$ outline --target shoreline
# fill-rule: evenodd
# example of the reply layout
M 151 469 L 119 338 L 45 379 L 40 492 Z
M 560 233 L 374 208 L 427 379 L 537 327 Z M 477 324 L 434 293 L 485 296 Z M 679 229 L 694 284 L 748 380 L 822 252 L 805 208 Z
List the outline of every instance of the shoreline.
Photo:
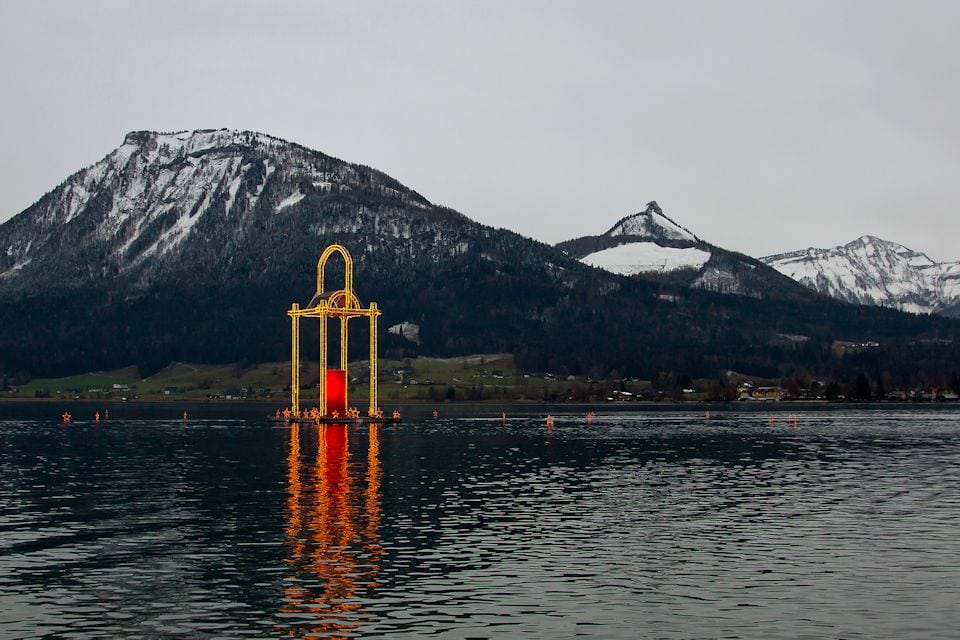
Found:
M 789 400 L 767 401 L 715 400 L 645 400 L 623 401 L 551 401 L 522 399 L 500 400 L 454 400 L 432 401 L 419 399 L 404 399 L 380 404 L 384 406 L 390 405 L 420 407 L 459 407 L 535 406 L 608 408 L 623 411 L 633 407 L 644 408 L 667 407 L 717 407 L 753 409 L 784 407 L 891 407 L 924 406 L 960 407 L 960 401 L 952 400 L 895 401 L 891 400 L 872 400 L 868 401 L 846 400 Z M 0 406 L 7 404 L 12 405 L 32 404 L 43 405 L 54 404 L 95 405 L 99 404 L 140 406 L 147 405 L 169 406 L 174 405 L 209 406 L 258 406 L 282 408 L 289 405 L 289 401 L 279 403 L 269 399 L 238 399 L 232 400 L 200 398 L 141 398 L 124 400 L 112 398 L 58 398 L 0 397 Z

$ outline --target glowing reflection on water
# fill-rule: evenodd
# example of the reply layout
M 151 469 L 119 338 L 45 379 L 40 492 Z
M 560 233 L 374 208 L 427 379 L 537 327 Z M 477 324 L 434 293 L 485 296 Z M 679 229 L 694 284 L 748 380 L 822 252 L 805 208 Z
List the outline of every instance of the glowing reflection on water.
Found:
M 304 427 L 294 424 L 289 433 L 287 522 L 286 535 L 289 554 L 285 561 L 289 569 L 283 590 L 284 605 L 280 614 L 294 618 L 300 623 L 293 629 L 283 630 L 289 635 L 312 635 L 348 634 L 360 626 L 365 618 L 361 601 L 372 596 L 378 585 L 382 547 L 378 535 L 381 517 L 380 486 L 382 472 L 379 457 L 379 425 L 370 425 L 368 431 L 365 475 L 361 482 L 358 465 L 351 464 L 349 428 L 345 423 Z M 316 454 L 311 463 L 309 455 L 301 452 L 301 437 L 315 435 Z

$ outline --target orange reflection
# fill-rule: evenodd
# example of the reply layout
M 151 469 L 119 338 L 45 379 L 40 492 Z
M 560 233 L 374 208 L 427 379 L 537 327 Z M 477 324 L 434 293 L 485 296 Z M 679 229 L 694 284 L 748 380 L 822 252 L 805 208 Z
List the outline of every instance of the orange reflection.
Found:
M 285 631 L 292 636 L 344 638 L 367 618 L 361 609 L 360 599 L 381 585 L 377 582 L 382 554 L 378 531 L 381 519 L 381 468 L 379 456 L 379 425 L 370 425 L 364 478 L 362 458 L 351 462 L 349 429 L 345 424 L 317 425 L 317 449 L 313 465 L 301 463 L 301 458 L 310 459 L 309 453 L 301 454 L 299 425 L 291 425 L 288 461 L 288 496 L 286 533 L 289 547 L 287 562 L 290 570 L 283 593 L 285 602 L 281 612 L 304 618 L 303 626 Z
M 290 450 L 288 456 L 288 524 L 286 531 L 288 540 L 296 542 L 292 551 L 295 558 L 303 554 L 303 541 L 298 541 L 297 532 L 303 527 L 303 518 L 301 504 L 302 485 L 300 475 L 300 449 L 299 424 L 293 422 L 290 427 Z
M 382 473 L 379 456 L 379 433 L 380 425 L 371 424 L 369 428 L 368 441 L 367 479 L 365 507 L 366 525 L 364 532 L 364 542 L 369 553 L 368 582 L 368 587 L 373 589 L 381 585 L 375 581 L 380 569 L 380 563 L 382 556 L 382 548 L 378 535 L 378 531 L 381 519 L 380 486 Z

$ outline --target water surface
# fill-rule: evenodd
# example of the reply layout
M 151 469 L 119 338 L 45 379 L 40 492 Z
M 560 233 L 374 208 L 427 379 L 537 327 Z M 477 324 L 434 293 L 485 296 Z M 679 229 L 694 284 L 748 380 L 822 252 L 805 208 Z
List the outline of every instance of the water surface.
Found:
M 497 409 L 477 408 L 469 418 L 445 407 L 440 419 L 414 416 L 400 426 L 277 426 L 258 418 L 259 411 L 192 411 L 187 422 L 170 409 L 118 406 L 107 421 L 81 420 L 65 427 L 41 411 L 21 409 L 0 424 L 0 638 L 73 637 L 347 637 L 753 638 L 956 637 L 960 619 L 960 412 L 954 410 L 822 409 L 792 413 L 723 409 L 708 422 L 701 411 L 604 412 L 589 425 L 582 412 L 553 407 L 557 426 L 547 429 L 540 410 L 511 410 L 504 424 Z

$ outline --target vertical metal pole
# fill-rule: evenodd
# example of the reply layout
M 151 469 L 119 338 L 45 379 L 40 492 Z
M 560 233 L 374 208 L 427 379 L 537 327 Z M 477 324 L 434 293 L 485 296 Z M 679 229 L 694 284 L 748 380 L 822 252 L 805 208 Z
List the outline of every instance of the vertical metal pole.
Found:
M 378 366 L 377 345 L 377 322 L 379 313 L 376 303 L 372 302 L 370 306 L 370 346 L 369 361 L 370 365 L 369 378 L 369 404 L 368 415 L 373 417 L 378 408 L 377 387 Z
M 292 323 L 291 332 L 291 410 L 296 413 L 299 409 L 299 369 L 300 365 L 299 360 L 299 305 L 293 302 L 290 313 Z
M 344 398 L 345 396 L 345 407 L 349 407 L 349 402 L 347 398 L 349 386 L 348 355 L 348 323 L 349 317 L 345 316 L 340 316 L 340 369 L 344 371 L 345 381 Z
M 318 305 L 320 309 L 320 320 L 319 339 L 320 343 L 319 384 L 319 409 L 321 417 L 327 417 L 326 388 L 327 362 L 327 323 L 328 317 L 325 302 L 321 301 Z

